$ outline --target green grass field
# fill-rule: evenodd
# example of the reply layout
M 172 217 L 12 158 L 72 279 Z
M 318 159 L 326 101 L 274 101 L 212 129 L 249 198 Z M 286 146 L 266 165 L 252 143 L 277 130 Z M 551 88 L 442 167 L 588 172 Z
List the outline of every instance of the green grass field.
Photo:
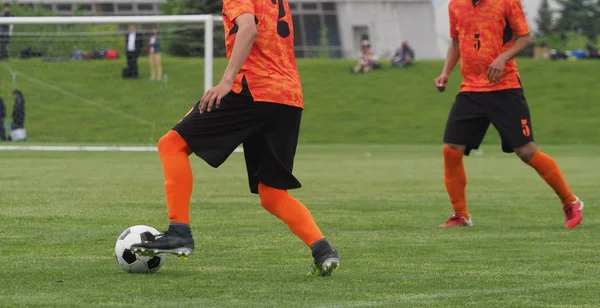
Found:
M 536 173 L 513 156 L 500 153 L 497 134 L 491 129 L 483 148 L 485 154 L 465 159 L 469 179 L 468 198 L 475 227 L 458 229 L 438 229 L 451 213 L 442 178 L 441 140 L 446 117 L 460 81 L 455 73 L 449 91 L 440 95 L 431 85 L 441 66 L 441 62 L 420 62 L 411 69 L 377 71 L 367 75 L 349 75 L 350 61 L 303 60 L 299 62 L 306 104 L 295 172 L 305 187 L 292 193 L 309 207 L 329 240 L 339 248 L 343 268 L 329 278 L 306 277 L 311 260 L 310 251 L 280 222 L 260 207 L 258 197 L 248 193 L 243 155 L 236 153 L 220 169 L 212 169 L 193 157 L 195 176 L 192 217 L 197 249 L 188 262 L 170 256 L 160 272 L 150 275 L 127 274 L 120 269 L 113 256 L 115 240 L 124 229 L 142 223 L 164 230 L 168 224 L 164 199 L 162 169 L 157 153 L 29 152 L 0 152 L 0 307 L 111 307 L 115 306 L 204 307 L 599 307 L 600 267 L 598 261 L 600 221 L 596 207 L 600 174 L 600 106 L 596 102 L 600 62 L 541 62 L 520 60 L 520 67 L 533 115 L 534 130 L 540 147 L 556 159 L 575 193 L 587 202 L 583 225 L 567 231 L 559 201 Z M 13 60 L 0 69 L 0 94 L 10 108 L 11 70 L 16 71 L 16 85 L 26 95 L 28 144 L 54 144 L 153 145 L 191 106 L 203 91 L 201 60 L 166 58 L 163 64 L 170 80 L 166 83 L 150 82 L 141 58 L 142 80 L 124 81 L 118 77 L 124 61 L 47 63 Z M 217 60 L 214 75 L 219 76 L 226 62 Z
M 194 159 L 195 180 L 192 213 L 197 249 L 188 262 L 169 257 L 159 273 L 148 275 L 127 274 L 121 270 L 112 255 L 116 239 L 122 230 L 134 224 L 147 224 L 162 229 L 167 225 L 162 185 L 162 171 L 156 153 L 60 153 L 2 152 L 3 171 L 0 175 L 2 187 L 0 262 L 4 265 L 1 270 L 0 307 L 143 306 L 178 307 L 597 307 L 600 269 L 598 261 L 600 221 L 594 202 L 600 198 L 597 187 L 600 176 L 600 146 L 575 147 L 553 146 L 546 148 L 562 166 L 575 191 L 588 202 L 585 219 L 579 229 L 564 230 L 564 217 L 558 200 L 535 172 L 512 156 L 489 150 L 483 156 L 469 158 L 466 162 L 470 178 L 469 199 L 475 227 L 467 229 L 441 229 L 437 227 L 451 213 L 442 183 L 439 146 L 346 146 L 317 145 L 300 147 L 296 173 L 306 186 L 292 193 L 308 205 L 323 231 L 339 250 L 342 258 L 342 269 L 329 278 L 306 277 L 311 260 L 310 251 L 288 231 L 287 227 L 260 207 L 256 196 L 248 194 L 242 155 L 237 153 L 221 168 L 214 170 Z
M 164 69 L 169 78 L 167 84 L 149 81 L 145 58 L 140 58 L 142 79 L 135 81 L 123 81 L 119 75 L 124 62 L 101 61 L 44 63 L 38 60 L 25 61 L 13 60 L 9 62 L 10 68 L 19 72 L 15 82 L 27 98 L 27 126 L 30 142 L 56 142 L 144 144 L 153 144 L 187 112 L 203 93 L 203 65 L 201 60 L 169 58 L 164 59 Z M 440 95 L 431 84 L 442 68 L 442 62 L 420 62 L 409 70 L 387 69 L 366 75 L 350 75 L 349 69 L 353 61 L 300 60 L 299 65 L 305 98 L 306 110 L 303 115 L 301 143 L 338 143 L 431 144 L 440 142 L 448 112 L 461 80 L 456 70 L 448 90 Z M 561 144 L 595 144 L 600 142 L 600 127 L 597 123 L 600 113 L 596 98 L 598 83 L 596 76 L 600 66 L 600 61 L 563 62 L 533 61 L 519 60 L 523 81 L 532 111 L 535 136 L 544 143 Z M 0 95 L 9 100 L 13 79 L 6 67 L 0 66 Z M 219 78 L 226 62 L 218 58 L 215 65 L 215 78 Z M 497 142 L 497 134 L 493 133 L 488 138 L 490 142 Z

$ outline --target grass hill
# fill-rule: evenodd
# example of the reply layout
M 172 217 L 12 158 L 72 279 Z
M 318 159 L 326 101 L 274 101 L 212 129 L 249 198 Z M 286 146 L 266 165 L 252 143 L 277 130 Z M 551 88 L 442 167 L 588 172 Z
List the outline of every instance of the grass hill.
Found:
M 142 79 L 122 81 L 120 73 L 125 61 L 77 61 L 48 63 L 37 60 L 12 60 L 0 69 L 0 94 L 4 99 L 9 112 L 12 108 L 11 92 L 14 74 L 16 87 L 24 93 L 27 103 L 27 127 L 30 143 L 75 143 L 154 144 L 203 94 L 203 62 L 199 59 L 166 58 L 162 61 L 169 82 L 154 82 L 149 80 L 146 59 L 140 58 Z M 420 62 L 410 69 L 395 69 L 387 68 L 364 75 L 349 74 L 349 68 L 354 62 L 323 60 L 299 60 L 299 67 L 302 78 L 306 109 L 303 115 L 303 129 L 300 140 L 305 143 L 331 143 L 432 144 L 441 142 L 445 120 L 461 79 L 456 70 L 447 92 L 440 94 L 431 85 L 441 68 L 442 62 Z M 565 144 L 600 143 L 600 107 L 596 102 L 597 87 L 600 83 L 596 77 L 600 62 L 556 62 L 520 60 L 519 65 L 532 112 L 536 138 L 543 143 Z M 215 61 L 215 78 L 219 78 L 226 64 L 224 58 Z M 497 142 L 498 136 L 491 129 L 486 142 Z

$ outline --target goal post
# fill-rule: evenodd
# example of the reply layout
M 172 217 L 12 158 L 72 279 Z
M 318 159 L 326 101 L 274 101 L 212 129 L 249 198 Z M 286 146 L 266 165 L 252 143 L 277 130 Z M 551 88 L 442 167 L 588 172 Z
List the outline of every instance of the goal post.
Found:
M 214 46 L 213 42 L 214 38 L 214 23 L 218 22 L 222 22 L 222 17 L 214 15 L 158 15 L 154 16 L 51 16 L 29 17 L 10 17 L 0 18 L 0 25 L 52 25 L 95 24 L 139 24 L 190 23 L 200 23 L 204 24 L 205 35 L 204 36 L 204 92 L 208 91 L 213 85 L 213 72 Z

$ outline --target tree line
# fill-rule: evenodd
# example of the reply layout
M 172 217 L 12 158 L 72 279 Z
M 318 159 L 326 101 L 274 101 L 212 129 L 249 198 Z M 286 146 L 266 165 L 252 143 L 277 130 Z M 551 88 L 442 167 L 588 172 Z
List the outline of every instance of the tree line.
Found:
M 600 0 L 543 0 L 538 11 L 538 15 L 535 20 L 537 28 L 536 36 L 540 38 L 542 42 L 552 43 L 560 45 L 565 45 L 568 37 L 578 36 L 583 38 L 589 49 L 596 48 L 598 44 L 598 37 L 600 33 Z M 551 2 L 558 4 L 559 9 L 553 10 L 551 6 Z

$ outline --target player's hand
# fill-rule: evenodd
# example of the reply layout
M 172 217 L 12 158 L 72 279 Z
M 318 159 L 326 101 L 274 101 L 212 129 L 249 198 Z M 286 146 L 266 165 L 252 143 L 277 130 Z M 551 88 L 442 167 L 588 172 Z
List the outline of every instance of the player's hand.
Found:
M 507 60 L 504 56 L 500 55 L 495 59 L 489 67 L 487 77 L 490 82 L 496 84 L 500 81 L 503 76 L 504 70 Z
M 218 85 L 206 92 L 200 101 L 199 110 L 200 114 L 204 113 L 204 111 L 211 112 L 213 106 L 218 109 L 220 106 L 221 99 L 225 96 L 231 91 L 232 87 L 232 83 L 227 81 L 223 80 Z
M 444 92 L 449 79 L 448 75 L 444 74 L 442 74 L 434 80 L 434 84 L 438 90 L 440 92 Z

